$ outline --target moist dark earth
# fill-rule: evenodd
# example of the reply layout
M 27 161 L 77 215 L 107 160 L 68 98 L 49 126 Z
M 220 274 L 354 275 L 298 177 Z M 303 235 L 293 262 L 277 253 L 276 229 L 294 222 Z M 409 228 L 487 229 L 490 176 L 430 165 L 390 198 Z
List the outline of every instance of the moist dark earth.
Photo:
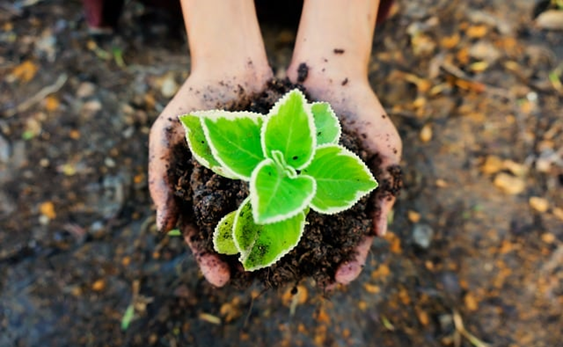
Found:
M 171 27 L 167 15 L 128 1 L 117 32 L 108 38 L 90 38 L 79 1 L 0 1 L 0 346 L 542 346 L 559 346 L 563 340 L 563 92 L 562 81 L 563 41 L 561 31 L 542 29 L 534 20 L 534 1 L 431 0 L 398 2 L 389 20 L 377 28 L 369 70 L 369 81 L 398 128 L 404 142 L 403 167 L 405 187 L 400 194 L 386 236 L 375 240 L 362 275 L 348 286 L 338 287 L 328 296 L 310 280 L 267 291 L 258 282 L 246 289 L 212 287 L 204 280 L 182 238 L 158 236 L 146 183 L 147 149 L 149 127 L 189 72 L 190 60 L 181 26 Z M 283 80 L 295 37 L 295 29 L 272 20 L 262 23 L 265 41 L 275 76 Z
M 369 207 L 368 200 L 394 193 L 388 185 L 382 184 L 378 190 L 363 198 L 350 209 L 335 215 L 322 215 L 312 211 L 308 214 L 306 227 L 297 247 L 271 266 L 267 268 L 251 272 L 242 271 L 237 256 L 222 256 L 222 260 L 228 264 L 231 270 L 231 284 L 237 288 L 247 287 L 255 277 L 267 288 L 277 288 L 283 285 L 296 285 L 306 278 L 312 278 L 318 287 L 325 288 L 335 282 L 334 277 L 339 265 L 354 258 L 356 247 L 363 237 L 374 235 L 371 216 L 375 212 Z M 237 209 L 248 195 L 248 183 L 241 181 L 235 181 L 222 177 L 203 167 L 190 155 L 186 144 L 181 144 L 174 148 L 175 155 L 168 175 L 176 176 L 175 192 L 182 204 L 182 220 L 197 225 L 199 233 L 190 237 L 191 242 L 204 252 L 213 252 L 213 232 L 222 217 Z M 287 80 L 270 80 L 266 90 L 254 96 L 231 111 L 249 111 L 267 115 L 275 102 L 292 89 L 304 87 L 293 85 Z M 338 143 L 355 153 L 365 162 L 373 162 L 361 146 L 358 135 L 344 130 Z M 400 187 L 400 174 L 396 180 Z M 374 176 L 379 176 L 377 171 Z

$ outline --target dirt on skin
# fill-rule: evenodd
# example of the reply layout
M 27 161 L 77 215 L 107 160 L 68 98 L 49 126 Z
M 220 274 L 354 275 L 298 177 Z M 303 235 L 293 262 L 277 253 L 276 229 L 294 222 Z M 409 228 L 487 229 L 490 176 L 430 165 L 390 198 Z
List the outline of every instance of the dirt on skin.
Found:
M 563 40 L 562 32 L 539 27 L 533 16 L 544 10 L 529 0 L 399 0 L 390 11 L 391 18 L 376 30 L 369 66 L 369 82 L 399 130 L 404 146 L 401 164 L 405 184 L 397 198 L 386 236 L 374 239 L 363 272 L 351 285 L 337 287 L 328 299 L 310 280 L 266 291 L 258 280 L 246 289 L 212 287 L 203 277 L 183 238 L 162 236 L 155 228 L 154 209 L 147 190 L 147 147 L 149 128 L 189 73 L 190 60 L 181 22 L 171 28 L 170 16 L 128 0 L 116 34 L 102 38 L 89 36 L 80 1 L 1 1 L 0 10 L 0 346 L 118 346 L 349 347 L 382 346 L 475 347 L 560 346 L 563 339 L 563 160 L 563 91 L 562 82 Z M 295 42 L 298 17 L 287 27 L 272 21 L 261 21 L 264 40 L 274 75 L 283 79 Z M 331 48 L 325 55 L 328 60 L 338 58 Z M 282 18 L 281 11 L 273 11 L 272 19 Z M 351 50 L 343 44 L 333 49 Z
M 243 272 L 237 256 L 221 256 L 230 266 L 232 275 L 231 284 L 237 287 L 249 286 L 253 278 L 257 278 L 268 288 L 290 284 L 297 285 L 304 279 L 310 277 L 322 288 L 334 282 L 334 275 L 339 265 L 355 257 L 355 248 L 361 239 L 368 235 L 373 235 L 372 204 L 368 204 L 369 198 L 375 198 L 375 191 L 369 196 L 364 197 L 350 209 L 335 215 L 323 215 L 311 210 L 307 217 L 307 224 L 299 245 L 270 267 L 252 272 Z M 175 148 L 176 158 L 171 169 L 175 176 L 179 177 L 176 186 L 176 194 L 183 202 L 182 212 L 184 221 L 195 223 L 200 231 L 192 240 L 197 247 L 205 252 L 213 252 L 213 231 L 221 218 L 236 209 L 248 195 L 248 182 L 224 178 L 201 166 L 190 154 L 186 144 L 182 144 Z M 263 114 L 267 114 L 276 101 L 289 91 L 297 87 L 286 81 L 273 80 L 268 83 L 267 90 L 249 100 L 247 106 L 233 111 L 246 110 Z M 365 162 L 373 162 L 361 147 L 358 137 L 344 129 L 339 143 L 358 155 Z M 397 187 L 391 187 L 384 181 L 378 190 L 379 194 L 394 195 L 398 193 L 397 186 L 401 186 L 400 168 L 395 168 Z

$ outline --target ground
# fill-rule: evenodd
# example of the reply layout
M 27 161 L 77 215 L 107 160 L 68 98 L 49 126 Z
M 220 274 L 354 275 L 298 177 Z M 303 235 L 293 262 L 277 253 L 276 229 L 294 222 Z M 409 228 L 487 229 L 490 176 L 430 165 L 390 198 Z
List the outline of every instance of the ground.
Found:
M 377 29 L 369 71 L 371 84 L 399 129 L 404 142 L 403 166 L 406 185 L 398 200 L 387 236 L 375 241 L 360 279 L 327 295 L 307 281 L 300 283 L 294 296 L 291 287 L 265 291 L 258 284 L 244 291 L 229 286 L 217 290 L 204 281 L 182 239 L 157 235 L 146 180 L 148 130 L 158 113 L 189 73 L 189 57 L 181 27 L 167 25 L 172 19 L 129 1 L 116 35 L 97 40 L 89 36 L 79 1 L 5 1 L 0 9 L 0 346 L 535 346 L 559 346 L 563 340 L 563 92 L 563 38 L 561 31 L 541 29 L 533 19 L 534 1 L 432 0 L 399 2 L 388 21 Z M 283 78 L 295 35 L 294 29 L 271 21 L 263 26 L 266 44 L 276 75 Z

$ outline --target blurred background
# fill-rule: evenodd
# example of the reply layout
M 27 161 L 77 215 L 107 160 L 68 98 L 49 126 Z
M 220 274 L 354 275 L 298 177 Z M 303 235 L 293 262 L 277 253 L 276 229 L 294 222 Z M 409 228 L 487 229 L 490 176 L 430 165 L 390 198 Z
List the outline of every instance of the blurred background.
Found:
M 0 1 L 0 346 L 551 346 L 561 346 L 563 339 L 563 7 L 562 1 L 439 0 L 397 1 L 390 9 L 388 20 L 377 28 L 370 67 L 370 81 L 403 137 L 405 187 L 397 203 L 387 236 L 375 241 L 361 278 L 327 296 L 308 281 L 287 288 L 265 291 L 258 284 L 244 290 L 231 287 L 216 290 L 204 281 L 181 238 L 157 236 L 146 180 L 148 134 L 151 124 L 189 74 L 190 62 L 183 25 L 176 11 L 133 0 L 125 2 L 121 16 L 112 19 L 115 29 L 89 27 L 81 1 L 43 0 Z M 299 10 L 261 10 L 264 39 L 275 75 L 282 79 L 291 56 Z

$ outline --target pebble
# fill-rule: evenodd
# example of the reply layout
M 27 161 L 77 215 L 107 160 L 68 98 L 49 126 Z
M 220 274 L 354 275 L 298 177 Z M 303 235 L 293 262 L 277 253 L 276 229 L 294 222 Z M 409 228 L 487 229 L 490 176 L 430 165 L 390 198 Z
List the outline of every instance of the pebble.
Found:
M 542 150 L 539 156 L 535 162 L 535 168 L 540 172 L 546 173 L 550 172 L 553 165 L 563 166 L 563 150 L 557 151 L 557 152 L 550 148 L 547 148 Z
M 133 126 L 129 126 L 122 132 L 122 136 L 126 139 L 130 139 L 133 136 L 135 129 Z
M 88 231 L 94 238 L 97 238 L 103 236 L 105 233 L 106 229 L 103 222 L 98 220 L 92 223 Z
M 169 98 L 173 97 L 175 95 L 179 88 L 179 86 L 176 82 L 173 74 L 171 73 L 167 73 L 161 81 L 161 84 L 160 89 L 161 93 L 164 97 Z
M 103 279 L 98 279 L 100 280 L 95 281 L 92 286 L 92 290 L 100 292 L 98 291 L 100 291 L 104 290 L 106 286 L 106 281 Z
M 92 83 L 88 82 L 84 82 L 79 85 L 79 86 L 76 92 L 76 96 L 79 98 L 85 98 L 89 97 L 93 95 L 96 89 L 96 86 Z
M 447 188 L 449 185 L 447 181 L 443 179 L 437 179 L 435 182 L 436 186 L 439 188 Z
M 553 209 L 553 214 L 558 218 L 563 221 L 563 208 L 559 208 L 557 207 Z
M 525 183 L 523 179 L 510 175 L 506 173 L 499 173 L 494 180 L 494 185 L 498 188 L 504 192 L 508 194 L 515 195 L 520 193 L 524 191 L 525 187 Z
M 433 133 L 432 128 L 430 124 L 425 124 L 427 125 L 424 125 L 420 132 L 419 137 L 421 141 L 425 143 L 430 141 L 432 139 Z
M 49 224 L 50 220 L 46 215 L 40 215 L 38 219 L 38 220 L 41 225 L 45 226 Z
M 471 22 L 476 23 L 483 23 L 492 26 L 496 27 L 501 34 L 505 35 L 509 35 L 513 34 L 515 30 L 514 26 L 501 16 L 492 14 L 484 11 L 478 10 L 471 10 L 466 13 Z
M 40 158 L 39 164 L 41 167 L 46 168 L 50 165 L 50 162 L 48 158 L 42 158 L 41 160 Z
M 56 58 L 57 49 L 56 48 L 57 40 L 55 36 L 51 31 L 52 30 L 47 29 L 41 34 L 41 38 L 35 43 L 35 48 L 39 54 L 39 56 L 46 56 L 49 62 L 54 62 Z
M 499 59 L 501 55 L 500 51 L 495 47 L 492 43 L 484 41 L 480 41 L 475 44 L 469 48 L 469 55 L 477 60 L 484 61 L 489 62 L 487 63 L 492 63 Z
M 549 203 L 547 199 L 540 197 L 530 197 L 529 199 L 529 203 L 530 207 L 536 211 L 541 213 L 546 212 L 549 208 Z
M 434 235 L 434 231 L 430 225 L 422 223 L 417 223 L 414 227 L 412 233 L 413 243 L 423 249 L 428 249 L 431 243 L 432 239 Z
M 553 244 L 557 239 L 555 235 L 551 233 L 545 233 L 541 235 L 541 240 L 546 243 L 551 244 Z
M 465 295 L 464 300 L 465 307 L 470 311 L 474 311 L 473 312 L 478 310 L 479 306 L 478 302 L 474 295 L 470 292 L 469 292 Z
M 82 105 L 81 114 L 82 116 L 88 118 L 93 117 L 96 113 L 102 109 L 102 105 L 100 101 L 98 100 L 90 100 L 92 101 L 85 102 L 83 106 Z
M 563 11 L 559 10 L 549 10 L 540 14 L 536 19 L 536 24 L 539 28 L 551 30 L 563 30 Z
M 43 202 L 39 207 L 40 213 L 45 216 L 50 220 L 55 219 L 56 217 L 55 207 L 53 203 L 50 201 L 46 201 L 48 202 Z
M 485 159 L 485 160 L 482 166 L 481 167 L 481 171 L 485 174 L 493 174 L 498 172 L 502 170 L 503 166 L 503 162 L 502 161 L 498 156 L 490 155 Z
M 116 165 L 115 161 L 111 158 L 110 157 L 106 157 L 104 161 L 105 166 L 111 168 L 115 167 Z
M 409 210 L 407 213 L 408 220 L 413 223 L 417 223 L 420 221 L 421 217 L 420 213 L 417 212 L 412 210 Z
M 507 160 L 503 161 L 503 168 L 509 171 L 513 174 L 517 176 L 522 177 L 526 175 L 527 171 L 528 171 L 526 166 L 519 163 L 517 163 L 511 160 Z

